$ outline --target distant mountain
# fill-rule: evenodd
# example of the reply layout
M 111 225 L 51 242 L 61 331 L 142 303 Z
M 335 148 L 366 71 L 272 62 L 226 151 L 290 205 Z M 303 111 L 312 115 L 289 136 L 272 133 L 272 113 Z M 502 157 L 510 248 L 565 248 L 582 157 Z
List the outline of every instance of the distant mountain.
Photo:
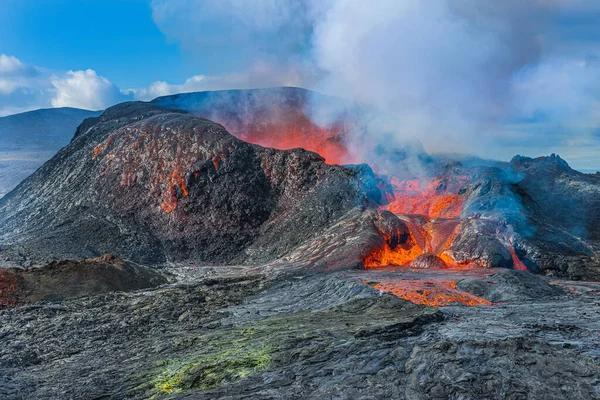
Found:
M 102 111 L 93 111 L 71 108 L 55 108 L 51 109 L 42 109 L 0 118 L 0 197 L 2 197 L 54 155 L 58 150 L 69 143 L 77 126 L 86 118 L 100 115 Z

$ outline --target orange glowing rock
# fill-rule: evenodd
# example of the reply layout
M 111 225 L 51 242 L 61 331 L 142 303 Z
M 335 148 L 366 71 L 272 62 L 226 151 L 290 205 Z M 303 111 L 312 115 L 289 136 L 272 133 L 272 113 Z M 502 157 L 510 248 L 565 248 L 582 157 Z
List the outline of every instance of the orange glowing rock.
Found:
M 183 197 L 187 197 L 189 193 L 186 186 L 184 174 L 181 173 L 178 165 L 175 166 L 171 173 L 168 177 L 168 183 L 170 186 L 170 191 L 164 191 L 162 195 L 163 199 L 160 205 L 160 208 L 167 213 L 174 211 L 177 206 L 177 189 L 179 188 Z
M 459 217 L 462 210 L 462 200 L 460 196 L 455 194 L 445 194 L 434 197 L 431 201 L 428 214 L 432 218 L 455 218 Z
M 173 211 L 174 211 L 177 205 L 177 202 L 170 199 L 162 202 L 161 201 L 160 207 L 162 210 L 169 214 Z
M 236 136 L 245 141 L 263 146 L 284 150 L 296 148 L 303 148 L 317 153 L 324 158 L 327 164 L 343 164 L 360 162 L 357 158 L 352 157 L 344 143 L 346 135 L 351 128 L 342 123 L 336 123 L 331 126 L 323 127 L 314 123 L 304 115 L 296 115 L 294 116 L 286 116 L 286 119 L 292 119 L 294 123 L 267 122 L 259 125 L 249 124 L 234 130 Z
M 512 258 L 514 268 L 517 270 L 527 271 L 528 269 L 525 265 L 518 257 L 515 251 L 513 246 L 507 246 L 507 248 Z
M 374 284 L 374 288 L 384 292 L 390 293 L 396 296 L 414 303 L 432 306 L 442 306 L 454 303 L 461 303 L 469 306 L 492 305 L 490 301 L 456 289 L 456 281 L 415 280 L 402 280 L 393 282 Z
M 401 266 L 407 265 L 415 258 L 423 253 L 423 250 L 416 244 L 408 248 L 407 249 L 401 246 L 391 249 L 387 242 L 379 249 L 376 249 L 365 258 L 363 262 L 365 268 L 373 268 L 392 265 Z
M 385 209 L 397 214 L 417 214 L 426 216 L 430 218 L 458 218 L 462 212 L 463 200 L 457 192 L 459 187 L 468 181 L 468 177 L 460 176 L 448 176 L 446 177 L 435 177 L 427 178 L 422 181 L 414 180 L 407 180 L 401 181 L 396 177 L 391 177 L 391 182 L 393 190 L 393 195 L 388 195 L 387 199 L 389 204 L 383 207 Z
M 439 262 L 430 263 L 433 268 L 445 268 L 461 270 L 473 268 L 479 266 L 474 262 L 457 263 L 452 257 L 450 249 L 459 229 L 461 222 L 460 216 L 463 208 L 463 198 L 458 194 L 461 187 L 470 180 L 468 176 L 450 175 L 449 176 L 431 177 L 418 180 L 414 179 L 400 180 L 396 177 L 391 178 L 392 193 L 387 194 L 388 205 L 380 207 L 397 215 L 404 221 L 409 228 L 411 238 L 420 245 L 409 249 L 385 246 L 374 249 L 363 261 L 366 268 L 381 267 L 390 265 L 405 266 L 409 265 L 414 259 L 423 254 L 429 254 L 439 258 Z

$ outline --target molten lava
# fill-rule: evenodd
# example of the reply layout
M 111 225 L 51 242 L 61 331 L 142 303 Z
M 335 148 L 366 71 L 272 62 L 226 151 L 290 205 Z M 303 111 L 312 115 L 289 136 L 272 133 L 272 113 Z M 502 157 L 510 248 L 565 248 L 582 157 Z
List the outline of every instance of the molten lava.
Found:
M 348 149 L 344 143 L 344 139 L 350 128 L 345 124 L 339 122 L 327 127 L 322 127 L 315 124 L 304 115 L 296 115 L 292 122 L 281 123 L 269 122 L 262 124 L 248 124 L 236 127 L 232 131 L 237 137 L 245 141 L 263 146 L 284 150 L 296 148 L 303 148 L 317 153 L 324 158 L 327 164 L 345 164 L 359 162 L 351 157 Z
M 402 246 L 397 246 L 392 249 L 387 240 L 382 247 L 374 250 L 363 260 L 364 268 L 373 268 L 381 266 L 396 265 L 406 265 L 412 261 L 415 258 L 423 253 L 423 250 L 416 244 L 410 247 L 406 248 Z
M 426 216 L 430 218 L 458 218 L 462 211 L 462 207 L 463 203 L 461 197 L 456 193 L 461 186 L 468 181 L 468 177 L 460 176 L 445 176 L 443 177 L 432 177 L 425 180 L 410 180 L 400 181 L 397 177 L 392 177 L 391 181 L 393 189 L 393 195 L 388 195 L 388 204 L 383 208 L 397 214 L 417 214 Z
M 506 246 L 511 255 L 513 263 L 514 269 L 518 270 L 527 271 L 528 269 L 525 265 L 519 258 L 516 253 L 514 247 L 510 246 Z
M 461 186 L 469 180 L 465 176 L 444 176 L 442 177 L 433 177 L 423 180 L 407 180 L 401 181 L 395 177 L 391 179 L 393 194 L 388 194 L 388 204 L 381 208 L 395 214 L 404 221 L 410 230 L 410 236 L 418 246 L 413 246 L 408 250 L 402 247 L 389 246 L 389 240 L 383 235 L 385 242 L 383 246 L 373 249 L 372 253 L 365 257 L 363 261 L 366 268 L 382 267 L 390 265 L 407 266 L 420 255 L 429 254 L 433 256 L 429 268 L 439 268 L 466 269 L 472 265 L 458 265 L 447 252 L 452 243 L 461 220 L 459 218 L 462 211 L 463 202 L 458 192 Z M 416 264 L 422 267 L 427 267 L 427 258 Z
M 478 297 L 466 292 L 456 289 L 456 282 L 443 280 L 406 280 L 384 283 L 378 283 L 373 287 L 383 292 L 387 292 L 414 303 L 432 306 L 442 306 L 454 303 L 461 303 L 470 306 L 491 305 L 491 302 L 483 298 Z

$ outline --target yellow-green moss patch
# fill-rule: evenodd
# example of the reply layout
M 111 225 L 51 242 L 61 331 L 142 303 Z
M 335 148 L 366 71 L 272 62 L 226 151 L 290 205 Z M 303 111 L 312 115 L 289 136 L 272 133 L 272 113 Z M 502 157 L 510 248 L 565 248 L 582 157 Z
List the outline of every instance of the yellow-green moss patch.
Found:
M 270 364 L 269 346 L 265 344 L 240 343 L 236 341 L 228 348 L 211 355 L 195 360 L 183 362 L 172 362 L 153 380 L 152 384 L 156 393 L 168 394 L 196 388 L 203 390 L 214 388 L 225 382 L 234 382 L 247 377 L 256 372 L 265 370 Z

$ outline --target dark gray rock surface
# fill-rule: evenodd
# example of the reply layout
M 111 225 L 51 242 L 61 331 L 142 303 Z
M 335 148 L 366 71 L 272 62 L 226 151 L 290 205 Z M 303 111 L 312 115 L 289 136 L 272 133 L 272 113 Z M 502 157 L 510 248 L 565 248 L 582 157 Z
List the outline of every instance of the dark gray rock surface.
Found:
M 5 399 L 124 398 L 257 399 L 280 398 L 373 398 L 425 399 L 446 398 L 477 399 L 527 398 L 532 399 L 591 399 L 600 397 L 599 337 L 600 302 L 592 286 L 590 292 L 484 307 L 451 306 L 435 309 L 406 302 L 388 294 L 382 294 L 341 273 L 295 276 L 274 280 L 238 272 L 237 277 L 197 279 L 130 294 L 116 293 L 59 302 L 44 302 L 0 311 L 0 393 Z
M 14 305 L 44 300 L 60 301 L 60 300 L 87 296 L 117 291 L 131 291 L 148 288 L 152 288 L 167 282 L 167 277 L 157 270 L 119 259 L 113 256 L 107 255 L 98 258 L 79 261 L 64 261 L 52 262 L 43 267 L 25 270 L 19 269 L 0 269 L 0 304 Z
M 485 280 L 477 279 L 466 279 L 459 282 L 457 288 L 494 302 L 531 300 L 542 299 L 552 297 L 558 297 L 566 293 L 566 289 L 559 286 L 549 284 L 547 280 L 541 277 L 525 271 L 508 271 L 508 272 L 495 275 Z

